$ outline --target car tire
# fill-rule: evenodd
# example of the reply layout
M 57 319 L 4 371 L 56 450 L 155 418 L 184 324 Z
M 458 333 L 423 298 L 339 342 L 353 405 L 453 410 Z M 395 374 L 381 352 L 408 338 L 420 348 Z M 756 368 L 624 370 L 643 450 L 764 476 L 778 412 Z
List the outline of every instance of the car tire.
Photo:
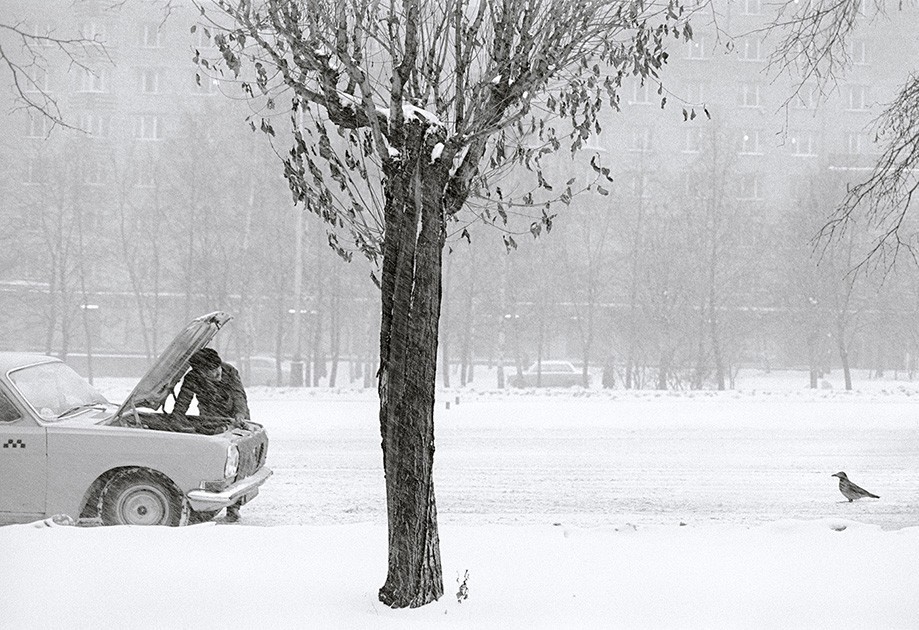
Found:
M 101 494 L 101 520 L 104 525 L 154 525 L 177 526 L 184 525 L 188 523 L 190 509 L 185 498 L 176 492 L 169 480 L 162 475 L 149 470 L 135 469 L 127 469 L 115 475 L 106 485 Z

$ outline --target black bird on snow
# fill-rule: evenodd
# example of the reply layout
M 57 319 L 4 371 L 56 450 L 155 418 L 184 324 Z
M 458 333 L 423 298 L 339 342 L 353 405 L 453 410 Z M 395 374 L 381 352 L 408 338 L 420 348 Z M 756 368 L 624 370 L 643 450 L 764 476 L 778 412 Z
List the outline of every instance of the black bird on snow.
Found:
M 865 497 L 869 497 L 877 499 L 880 497 L 865 490 L 849 480 L 845 472 L 840 471 L 830 476 L 839 478 L 839 490 L 849 502 Z

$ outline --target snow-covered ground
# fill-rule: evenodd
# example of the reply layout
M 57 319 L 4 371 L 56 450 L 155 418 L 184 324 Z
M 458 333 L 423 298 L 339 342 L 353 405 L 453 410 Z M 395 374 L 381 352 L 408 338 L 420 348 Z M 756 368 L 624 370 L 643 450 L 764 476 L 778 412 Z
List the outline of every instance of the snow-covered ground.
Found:
M 446 593 L 438 603 L 413 611 L 390 611 L 377 602 L 376 591 L 385 579 L 386 525 L 375 394 L 354 389 L 251 389 L 253 419 L 264 423 L 271 439 L 269 465 L 276 472 L 236 525 L 214 523 L 184 528 L 92 528 L 13 526 L 0 528 L 0 628 L 213 628 L 253 625 L 299 628 L 660 628 L 919 628 L 919 384 L 860 379 L 853 393 L 836 387 L 807 391 L 802 374 L 751 374 L 730 392 L 581 391 L 495 391 L 482 386 L 441 392 L 437 407 L 435 471 Z M 830 474 L 840 470 L 882 499 L 846 503 Z M 124 396 L 131 384 L 113 380 L 96 383 L 112 400 Z M 467 570 L 469 598 L 459 604 L 455 595 Z

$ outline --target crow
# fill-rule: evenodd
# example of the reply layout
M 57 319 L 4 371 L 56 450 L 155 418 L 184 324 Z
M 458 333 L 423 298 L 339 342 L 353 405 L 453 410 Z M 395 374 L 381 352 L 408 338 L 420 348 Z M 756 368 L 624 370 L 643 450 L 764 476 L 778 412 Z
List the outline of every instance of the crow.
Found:
M 865 497 L 869 497 L 878 499 L 880 497 L 865 490 L 849 480 L 845 472 L 840 471 L 830 476 L 837 477 L 839 480 L 839 490 L 849 502 Z

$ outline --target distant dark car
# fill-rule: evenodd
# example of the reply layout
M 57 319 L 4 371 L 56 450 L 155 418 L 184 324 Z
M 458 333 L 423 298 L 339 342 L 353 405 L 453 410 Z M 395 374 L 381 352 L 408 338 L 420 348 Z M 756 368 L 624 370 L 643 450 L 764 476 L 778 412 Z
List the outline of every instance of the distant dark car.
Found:
M 569 387 L 583 385 L 582 374 L 573 364 L 567 361 L 542 361 L 541 366 L 536 362 L 519 376 L 514 376 L 511 380 L 511 385 L 515 387 Z

